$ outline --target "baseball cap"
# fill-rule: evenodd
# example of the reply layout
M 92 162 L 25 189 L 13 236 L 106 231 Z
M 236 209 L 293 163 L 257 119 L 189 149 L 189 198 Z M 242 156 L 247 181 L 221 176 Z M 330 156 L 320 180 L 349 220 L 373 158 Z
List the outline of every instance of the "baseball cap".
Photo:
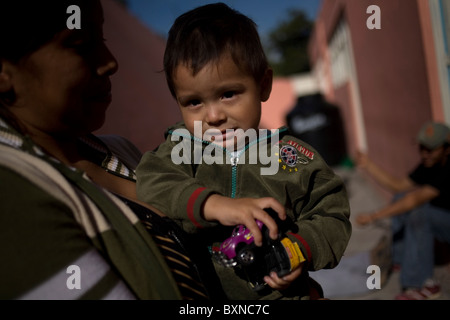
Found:
M 434 122 L 428 122 L 421 128 L 418 134 L 417 139 L 419 144 L 431 150 L 438 148 L 446 143 L 450 143 L 450 128 L 446 125 L 442 123 Z

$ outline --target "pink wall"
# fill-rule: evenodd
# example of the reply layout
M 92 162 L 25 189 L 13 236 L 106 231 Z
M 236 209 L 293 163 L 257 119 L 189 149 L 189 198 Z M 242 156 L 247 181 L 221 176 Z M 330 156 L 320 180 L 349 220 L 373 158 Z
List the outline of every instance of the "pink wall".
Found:
M 418 7 L 416 1 L 404 0 L 395 1 L 387 0 L 376 1 L 381 10 L 381 30 L 369 30 L 366 26 L 366 21 L 369 16 L 366 12 L 367 7 L 375 2 L 370 0 L 325 0 L 316 25 L 324 26 L 327 42 L 331 38 L 336 23 L 341 16 L 345 18 L 349 25 L 357 75 L 369 155 L 377 162 L 393 173 L 400 175 L 406 174 L 416 165 L 418 158 L 415 136 L 421 125 L 432 117 L 429 84 L 427 80 L 427 73 Z M 354 140 L 351 136 L 355 134 L 354 117 L 350 111 L 352 101 L 349 96 L 349 88 L 334 88 L 334 92 L 327 97 L 343 107 L 343 113 L 346 124 L 349 149 L 354 150 Z M 317 34 L 311 39 L 310 50 L 311 61 L 315 62 L 318 56 L 323 56 L 328 53 L 321 47 L 320 38 Z
M 349 2 L 348 13 L 360 90 L 364 121 L 366 128 L 369 152 L 372 158 L 385 166 L 394 173 L 405 174 L 415 166 L 418 159 L 417 149 L 414 138 L 422 124 L 431 118 L 429 89 L 426 79 L 426 72 L 422 39 L 420 35 L 420 27 L 417 7 L 414 2 L 409 1 L 407 6 L 401 5 L 402 1 L 383 0 L 376 3 L 381 7 L 382 30 L 369 30 L 360 26 L 365 26 L 368 15 L 361 15 L 371 2 L 367 1 Z
M 108 46 L 119 62 L 119 71 L 112 77 L 113 91 L 113 101 L 107 112 L 106 124 L 96 133 L 110 133 L 119 134 L 127 138 L 135 144 L 143 151 L 150 150 L 156 147 L 163 139 L 164 132 L 168 126 L 180 120 L 178 108 L 167 87 L 162 65 L 165 44 L 165 40 L 153 33 L 139 21 L 128 13 L 125 9 L 112 0 L 102 0 L 105 18 L 104 31 Z
M 296 98 L 291 81 L 287 78 L 274 78 L 271 95 L 268 101 L 262 104 L 262 113 L 260 125 L 261 128 L 272 129 L 276 129 L 282 126 L 286 125 L 286 116 L 294 106 L 296 102 Z

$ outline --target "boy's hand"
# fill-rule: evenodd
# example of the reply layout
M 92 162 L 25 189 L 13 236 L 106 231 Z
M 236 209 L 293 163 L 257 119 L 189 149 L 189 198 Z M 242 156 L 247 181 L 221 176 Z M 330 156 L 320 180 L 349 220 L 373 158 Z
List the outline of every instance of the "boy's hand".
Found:
M 276 290 L 283 290 L 287 289 L 294 280 L 299 277 L 302 271 L 302 268 L 303 264 L 300 264 L 296 269 L 281 278 L 280 279 L 276 273 L 277 272 L 271 272 L 271 274 L 267 276 L 264 277 L 264 281 L 272 288 Z
M 285 207 L 275 199 L 270 197 L 257 199 L 251 198 L 246 198 L 234 199 L 214 194 L 209 197 L 205 202 L 203 210 L 203 215 L 206 221 L 217 221 L 223 225 L 228 226 L 233 226 L 241 224 L 245 225 L 254 236 L 254 243 L 258 246 L 262 246 L 262 234 L 256 223 L 256 219 L 265 224 L 269 230 L 269 236 L 275 240 L 278 236 L 278 227 L 276 223 L 264 209 L 271 208 L 278 213 L 279 218 L 282 220 L 286 219 Z

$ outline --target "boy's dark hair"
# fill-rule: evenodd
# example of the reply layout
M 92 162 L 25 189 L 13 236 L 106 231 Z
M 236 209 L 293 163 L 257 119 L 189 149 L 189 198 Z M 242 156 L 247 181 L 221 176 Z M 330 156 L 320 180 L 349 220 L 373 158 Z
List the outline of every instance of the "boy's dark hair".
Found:
M 229 53 L 236 65 L 244 71 L 252 75 L 257 82 L 261 81 L 269 65 L 262 46 L 255 24 L 251 19 L 222 3 L 218 3 L 202 6 L 187 12 L 177 18 L 170 30 L 164 57 L 164 69 L 168 85 L 172 95 L 176 97 L 173 81 L 173 76 L 177 66 L 182 64 L 192 69 L 194 75 L 198 73 L 206 64 L 218 61 L 224 53 Z

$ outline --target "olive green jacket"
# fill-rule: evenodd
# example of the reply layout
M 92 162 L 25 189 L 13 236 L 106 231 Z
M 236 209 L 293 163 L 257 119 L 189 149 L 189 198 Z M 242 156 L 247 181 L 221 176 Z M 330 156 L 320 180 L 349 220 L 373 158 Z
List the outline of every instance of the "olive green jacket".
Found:
M 136 171 L 138 198 L 155 206 L 176 221 L 189 233 L 200 233 L 206 237 L 205 242 L 209 245 L 216 245 L 230 236 L 229 229 L 220 226 L 215 222 L 205 221 L 201 214 L 202 205 L 210 194 L 218 194 L 234 198 L 251 197 L 257 198 L 273 197 L 285 206 L 288 217 L 297 225 L 298 229 L 294 232 L 288 233 L 288 237 L 299 245 L 307 261 L 307 269 L 312 270 L 335 267 L 344 253 L 351 234 L 350 211 L 345 187 L 342 181 L 311 146 L 289 134 L 287 127 L 274 132 L 260 131 L 260 135 L 236 155 L 222 148 L 205 142 L 191 136 L 183 124 L 180 123 L 168 129 L 166 140 L 154 151 L 145 153 Z M 248 297 L 240 294 L 229 294 L 233 298 Z M 234 287 L 224 291 L 236 291 Z M 230 271 L 221 270 L 219 275 Z M 249 298 L 256 298 L 251 293 Z

